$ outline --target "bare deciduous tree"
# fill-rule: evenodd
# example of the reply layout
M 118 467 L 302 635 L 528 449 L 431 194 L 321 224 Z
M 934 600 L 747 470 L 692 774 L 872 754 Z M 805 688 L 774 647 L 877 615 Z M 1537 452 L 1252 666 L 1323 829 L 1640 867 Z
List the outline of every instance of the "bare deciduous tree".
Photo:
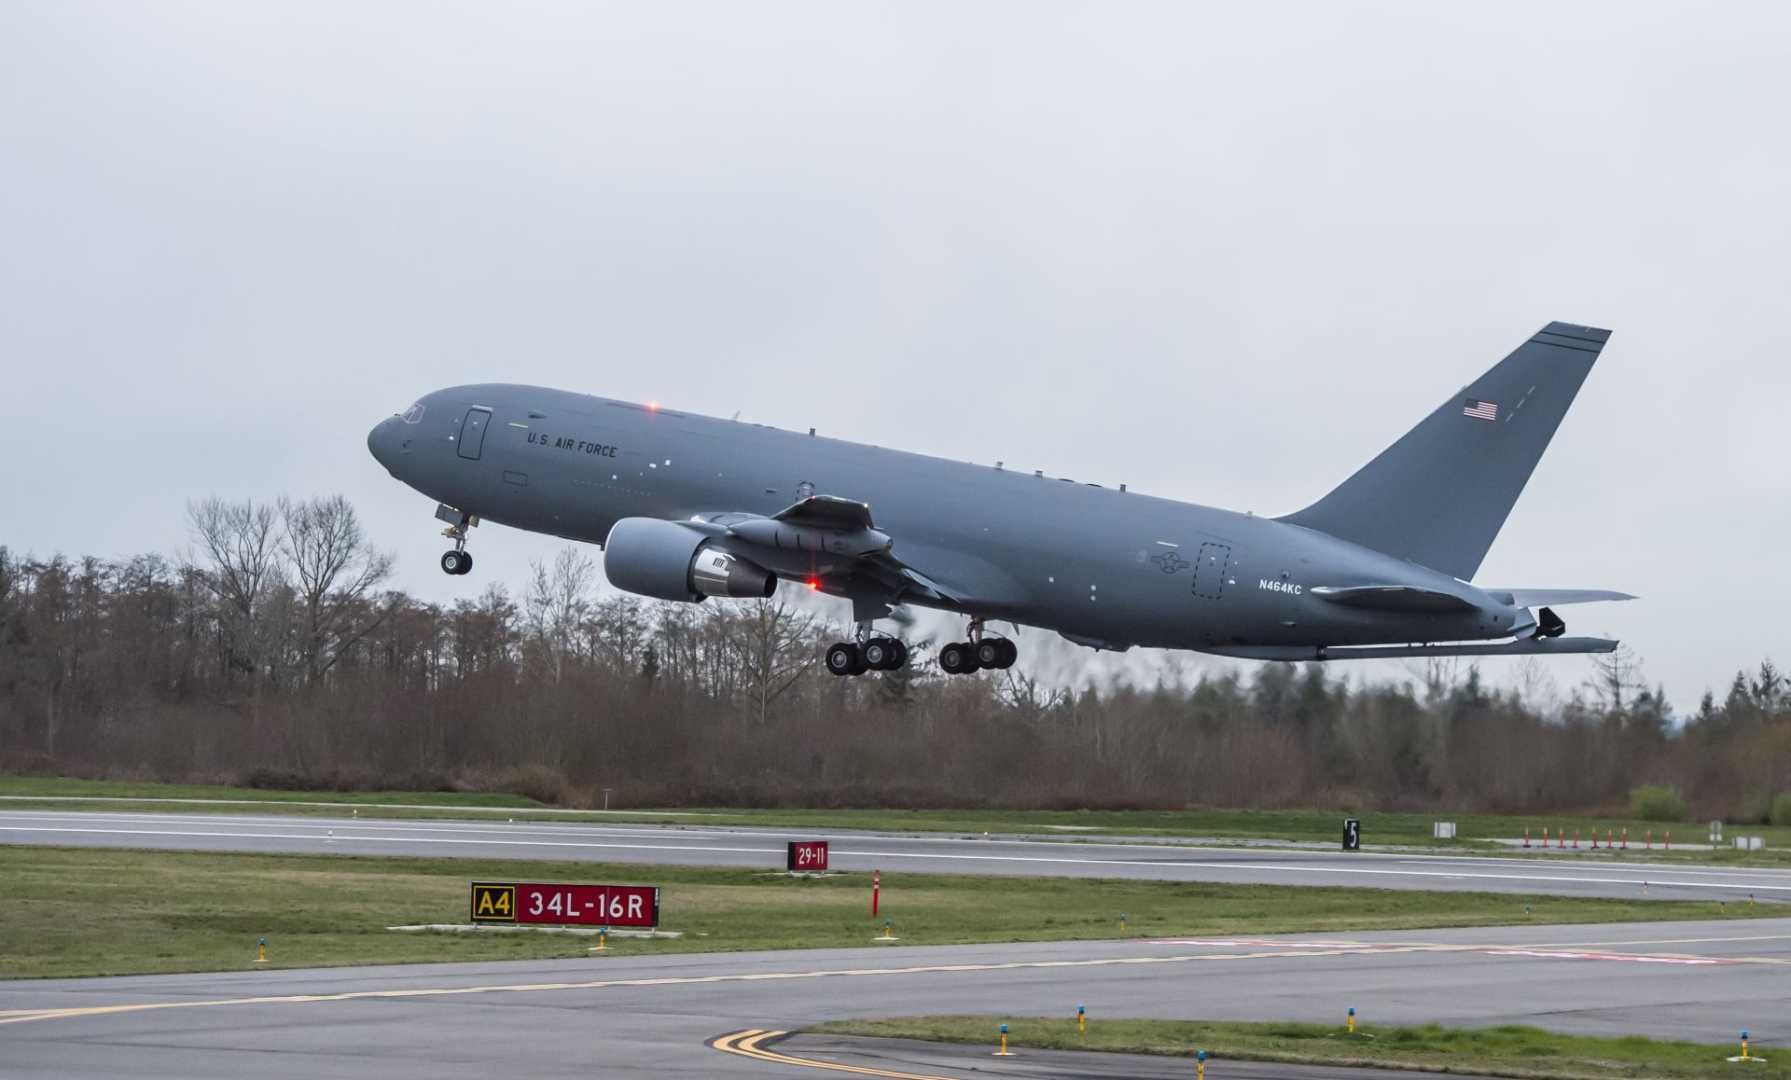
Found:
M 1638 676 L 1639 665 L 1632 649 L 1626 644 L 1619 644 L 1615 650 L 1607 654 L 1595 654 L 1589 658 L 1595 674 L 1586 684 L 1606 712 L 1622 712 L 1633 691 L 1641 690 L 1645 684 Z
M 740 604 L 726 614 L 727 636 L 744 667 L 744 691 L 762 726 L 766 721 L 770 706 L 816 665 L 819 652 L 815 615 L 798 610 L 785 602 L 762 599 Z
M 524 614 L 527 631 L 543 648 L 553 681 L 557 683 L 563 678 L 567 662 L 576 656 L 591 603 L 590 598 L 595 572 L 593 561 L 574 545 L 559 550 L 550 567 L 532 560 L 529 590 L 524 599 Z
M 330 670 L 342 655 L 389 615 L 392 605 L 376 602 L 375 590 L 391 576 L 393 557 L 371 546 L 352 506 L 340 494 L 301 500 L 280 499 L 278 507 L 283 530 L 278 546 L 292 575 L 302 624 L 298 629 L 304 678 L 313 682 Z
M 278 516 L 275 507 L 246 500 L 231 502 L 213 496 L 187 504 L 189 522 L 203 561 L 195 566 L 205 587 L 223 603 L 219 642 L 227 666 L 258 678 L 262 673 L 269 629 L 259 620 L 262 604 L 283 578 L 279 554 Z

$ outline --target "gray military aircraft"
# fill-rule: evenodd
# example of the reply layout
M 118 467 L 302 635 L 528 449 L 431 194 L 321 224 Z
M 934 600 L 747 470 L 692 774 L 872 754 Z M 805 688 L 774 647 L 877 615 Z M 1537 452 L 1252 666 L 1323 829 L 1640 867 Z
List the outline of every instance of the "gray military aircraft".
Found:
M 771 596 L 781 579 L 851 601 L 857 631 L 827 650 L 827 667 L 839 676 L 906 664 L 907 645 L 872 626 L 907 603 L 966 615 L 966 639 L 940 648 L 938 666 L 951 675 L 1012 666 L 1017 647 L 988 623 L 1038 625 L 1091 648 L 1163 647 L 1270 660 L 1609 652 L 1615 640 L 1567 637 L 1553 606 L 1633 596 L 1604 590 L 1475 586 L 1469 583 L 1609 336 L 1609 331 L 1557 322 L 1549 324 L 1319 501 L 1286 517 L 1265 518 L 1005 468 L 962 463 L 664 408 L 524 385 L 480 384 L 437 390 L 371 430 L 368 448 L 393 476 L 433 499 L 453 546 L 440 560 L 448 574 L 469 572 L 468 528 L 490 521 L 603 546 L 609 582 L 629 592 L 675 601 Z

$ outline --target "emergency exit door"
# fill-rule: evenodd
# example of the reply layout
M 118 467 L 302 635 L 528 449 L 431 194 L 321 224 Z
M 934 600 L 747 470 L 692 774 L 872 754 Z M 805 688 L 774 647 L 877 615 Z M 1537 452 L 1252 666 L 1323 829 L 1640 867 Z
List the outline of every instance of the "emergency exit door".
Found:
M 1228 577 L 1231 549 L 1229 545 L 1209 542 L 1200 544 L 1193 576 L 1192 593 L 1197 597 L 1209 599 L 1220 599 Z
M 479 459 L 482 452 L 482 446 L 492 414 L 490 409 L 475 407 L 468 410 L 464 419 L 458 442 L 458 452 L 460 457 L 473 460 Z

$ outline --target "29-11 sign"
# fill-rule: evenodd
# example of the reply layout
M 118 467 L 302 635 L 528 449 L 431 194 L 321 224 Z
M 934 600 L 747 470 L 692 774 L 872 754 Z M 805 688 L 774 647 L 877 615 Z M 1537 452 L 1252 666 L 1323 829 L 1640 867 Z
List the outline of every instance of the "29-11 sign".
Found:
M 545 883 L 512 883 L 472 882 L 470 902 L 473 923 L 555 924 L 642 928 L 657 927 L 659 920 L 659 888 L 646 886 Z
M 786 867 L 788 872 L 825 872 L 828 868 L 829 847 L 827 841 L 790 841 L 787 846 L 787 856 Z

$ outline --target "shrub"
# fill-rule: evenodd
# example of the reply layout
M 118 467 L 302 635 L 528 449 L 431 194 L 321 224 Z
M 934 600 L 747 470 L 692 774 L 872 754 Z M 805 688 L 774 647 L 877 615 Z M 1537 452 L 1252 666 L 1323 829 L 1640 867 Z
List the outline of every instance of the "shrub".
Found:
M 1781 792 L 1772 800 L 1770 812 L 1770 822 L 1776 826 L 1791 826 L 1791 792 Z
M 1631 813 L 1634 818 L 1650 821 L 1675 822 L 1685 820 L 1687 812 L 1686 804 L 1677 791 L 1669 787 L 1658 785 L 1641 785 L 1632 789 L 1630 796 Z
M 1765 824 L 1769 822 L 1772 811 L 1773 797 L 1771 792 L 1763 789 L 1754 788 L 1735 796 L 1730 809 L 1724 816 L 1724 820 L 1740 824 Z

